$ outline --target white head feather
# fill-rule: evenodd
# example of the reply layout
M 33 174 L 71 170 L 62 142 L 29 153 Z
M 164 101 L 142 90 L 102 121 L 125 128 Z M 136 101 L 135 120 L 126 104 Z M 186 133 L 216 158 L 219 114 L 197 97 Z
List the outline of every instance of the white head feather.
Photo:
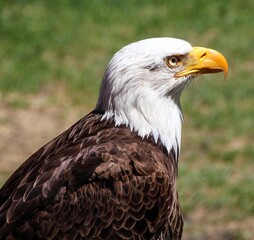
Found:
M 169 152 L 173 147 L 175 154 L 179 153 L 181 140 L 181 126 L 182 116 L 180 104 L 180 96 L 183 89 L 190 81 L 191 77 L 174 78 L 174 76 L 177 70 L 168 67 L 165 60 L 168 56 L 177 55 L 187 55 L 192 49 L 191 45 L 187 42 L 182 40 L 171 38 L 153 38 L 136 42 L 126 46 L 116 53 L 110 62 L 105 73 L 97 105 L 98 108 L 104 111 L 103 119 L 114 118 L 115 124 L 119 125 L 123 124 L 130 127 L 131 131 L 135 131 L 143 138 L 153 135 L 155 142 L 159 139 Z

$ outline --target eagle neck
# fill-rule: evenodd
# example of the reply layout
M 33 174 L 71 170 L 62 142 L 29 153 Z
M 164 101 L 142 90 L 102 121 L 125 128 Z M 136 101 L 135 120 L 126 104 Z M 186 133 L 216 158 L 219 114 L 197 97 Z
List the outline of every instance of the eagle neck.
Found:
M 134 103 L 129 99 L 125 99 L 124 103 L 121 107 L 117 107 L 116 108 L 117 104 L 113 104 L 114 108 L 112 107 L 105 111 L 101 119 L 113 119 L 116 127 L 122 125 L 129 127 L 131 131 L 135 131 L 142 139 L 152 137 L 156 144 L 162 144 L 166 148 L 168 153 L 173 152 L 176 159 L 178 159 L 180 150 L 181 142 L 181 136 L 182 114 L 180 109 L 179 101 L 176 101 L 170 97 L 157 98 L 151 95 L 149 97 L 145 96 L 140 98 Z

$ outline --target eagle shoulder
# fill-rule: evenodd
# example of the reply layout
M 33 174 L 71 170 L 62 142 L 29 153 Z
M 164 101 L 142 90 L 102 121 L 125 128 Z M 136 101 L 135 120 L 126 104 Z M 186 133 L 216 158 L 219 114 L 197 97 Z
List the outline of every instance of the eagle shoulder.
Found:
M 180 231 L 174 225 L 170 226 L 169 221 L 176 222 L 182 220 L 177 220 L 181 216 L 179 207 L 175 206 L 173 210 L 168 207 L 177 200 L 175 173 L 175 166 L 169 162 L 173 154 L 167 156 L 151 139 L 143 140 L 138 137 L 127 128 L 122 126 L 116 128 L 112 122 L 102 122 L 97 114 L 91 114 L 81 120 L 72 127 L 46 145 L 33 155 L 17 170 L 0 191 L 0 197 L 2 205 L 0 209 L 0 236 L 20 236 L 52 239 L 57 236 L 60 240 L 62 235 L 75 239 L 75 235 L 85 239 L 135 239 L 139 236 L 150 239 L 167 230 L 167 235 L 172 235 L 174 231 Z

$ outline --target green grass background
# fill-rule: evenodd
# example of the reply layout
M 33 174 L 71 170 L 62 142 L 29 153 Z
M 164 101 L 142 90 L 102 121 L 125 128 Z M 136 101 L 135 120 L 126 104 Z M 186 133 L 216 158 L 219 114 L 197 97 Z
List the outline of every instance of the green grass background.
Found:
M 23 95 L 43 92 L 54 96 L 59 90 L 64 91 L 70 106 L 84 105 L 91 109 L 95 105 L 102 76 L 107 63 L 115 52 L 128 43 L 145 38 L 164 36 L 171 36 L 185 39 L 195 46 L 203 46 L 217 49 L 225 55 L 229 63 L 228 81 L 223 81 L 223 76 L 219 74 L 203 77 L 185 91 L 182 97 L 182 103 L 185 119 L 183 130 L 183 143 L 179 174 L 179 191 L 184 212 L 188 215 L 198 207 L 203 207 L 211 212 L 226 209 L 225 219 L 240 220 L 254 215 L 254 179 L 253 175 L 254 135 L 253 127 L 254 109 L 254 50 L 253 46 L 254 40 L 253 22 L 254 12 L 254 1 L 250 0 L 209 1 L 187 0 L 180 1 L 144 0 L 121 1 L 117 0 L 68 0 L 2 1 L 0 3 L 0 88 L 1 100 L 4 101 L 9 94 L 16 93 Z M 14 100 L 9 107 L 26 107 L 26 98 Z

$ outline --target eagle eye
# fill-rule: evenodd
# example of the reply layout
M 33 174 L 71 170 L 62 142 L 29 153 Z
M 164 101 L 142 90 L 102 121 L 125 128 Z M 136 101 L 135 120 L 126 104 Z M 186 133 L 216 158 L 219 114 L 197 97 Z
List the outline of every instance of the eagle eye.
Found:
M 167 58 L 166 62 L 167 64 L 170 68 L 178 66 L 180 64 L 181 60 L 179 57 L 180 56 L 171 56 Z

